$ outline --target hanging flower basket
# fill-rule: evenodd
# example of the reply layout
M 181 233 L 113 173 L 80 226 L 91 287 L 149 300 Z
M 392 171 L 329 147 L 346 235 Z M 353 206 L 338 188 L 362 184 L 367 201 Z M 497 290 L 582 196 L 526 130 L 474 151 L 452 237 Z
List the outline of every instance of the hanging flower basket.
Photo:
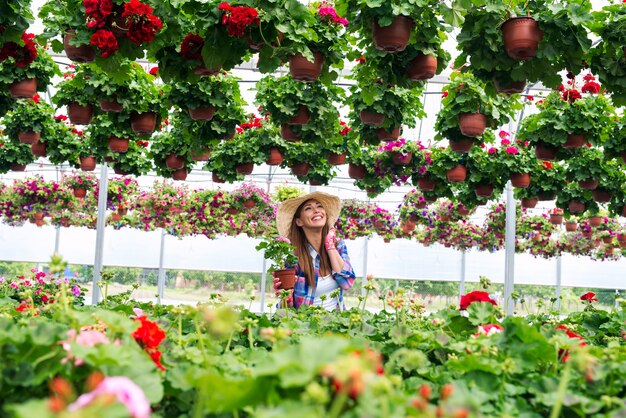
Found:
M 357 180 L 363 179 L 365 177 L 366 173 L 366 168 L 364 165 L 349 163 L 348 168 L 348 173 L 350 178 Z
M 204 153 L 200 154 L 194 153 L 192 153 L 192 159 L 195 161 L 208 161 L 208 160 L 210 157 L 210 150 L 206 149 Z
M 565 143 L 562 146 L 567 149 L 578 149 L 582 147 L 586 142 L 586 135 L 584 134 L 580 134 L 578 135 L 574 134 L 570 134 L 567 138 Z
M 99 102 L 100 107 L 102 111 L 109 112 L 113 112 L 118 113 L 123 111 L 123 105 L 119 103 L 115 100 L 111 101 L 100 99 Z
M 93 156 L 88 156 L 86 157 L 80 157 L 80 166 L 81 170 L 86 171 L 94 171 L 96 167 L 96 158 Z
M 187 177 L 188 173 L 187 169 L 183 168 L 179 168 L 181 169 L 177 169 L 172 172 L 172 179 L 176 181 L 184 181 Z
M 212 181 L 215 183 L 225 183 L 226 181 L 220 178 L 216 173 L 212 173 Z
M 289 125 L 305 125 L 309 122 L 310 118 L 310 114 L 309 110 L 307 106 L 301 105 L 299 108 L 298 112 L 286 123 Z
M 30 98 L 36 94 L 37 90 L 37 80 L 34 78 L 28 78 L 23 80 L 14 82 L 10 84 L 8 88 L 10 93 L 13 98 Z
M 74 38 L 74 31 L 69 29 L 64 36 L 63 43 L 65 52 L 67 56 L 71 61 L 79 63 L 88 63 L 94 61 L 96 54 L 96 48 L 91 45 L 85 45 L 75 46 L 70 44 L 70 40 Z
M 392 154 L 392 162 L 398 165 L 407 165 L 411 162 L 413 154 L 411 152 L 407 153 L 403 153 L 395 151 L 394 151 L 390 154 Z
M 473 139 L 469 138 L 463 138 L 459 140 L 450 140 L 449 143 L 450 149 L 455 152 L 462 153 L 468 153 L 471 149 L 474 144 L 474 143 Z
M 509 57 L 515 60 L 528 60 L 532 58 L 536 55 L 538 45 L 544 35 L 540 29 L 537 22 L 531 17 L 514 17 L 504 22 L 501 27 L 503 33 L 504 47 Z
M 213 106 L 207 106 L 209 107 L 194 108 L 196 109 L 189 108 L 188 111 L 191 119 L 198 121 L 211 121 L 214 116 L 217 109 Z
M 311 167 L 310 164 L 306 163 L 293 163 L 290 167 L 293 174 L 293 175 L 298 176 L 306 176 L 309 172 Z
M 196 75 L 203 77 L 212 76 L 217 74 L 221 71 L 222 67 L 220 66 L 216 68 L 207 68 L 204 63 L 203 61 L 202 64 L 197 67 L 193 69 L 193 73 Z
M 68 116 L 71 122 L 76 125 L 90 125 L 93 115 L 93 106 L 89 105 L 84 106 L 77 103 L 70 103 L 68 106 Z
M 129 147 L 129 139 L 125 138 L 110 137 L 108 140 L 108 146 L 111 151 L 114 152 L 122 153 L 127 151 Z
M 556 192 L 543 192 L 543 191 L 537 193 L 537 197 L 539 200 L 540 201 L 551 201 L 555 199 L 556 197 Z
M 558 150 L 555 148 L 541 142 L 538 142 L 535 147 L 535 154 L 538 159 L 551 161 L 555 159 Z
M 581 213 L 585 211 L 586 207 L 586 206 L 584 202 L 576 201 L 572 201 L 568 202 L 568 209 L 570 213 Z
M 183 168 L 185 163 L 185 159 L 184 156 L 182 156 L 174 154 L 169 154 L 166 158 L 165 162 L 167 167 L 174 170 L 178 170 Z
M 74 188 L 73 191 L 73 195 L 77 198 L 81 198 L 81 199 L 85 197 L 87 192 L 85 188 Z
M 328 163 L 334 166 L 337 166 L 345 164 L 347 155 L 346 153 L 339 153 L 341 154 L 334 153 L 330 153 L 327 158 Z
M 436 186 L 436 181 L 428 177 L 421 177 L 417 179 L 418 187 L 418 188 L 423 191 L 430 191 L 434 190 Z
M 482 198 L 488 198 L 492 196 L 494 188 L 494 186 L 490 184 L 480 184 L 475 187 L 474 191 L 477 197 Z
M 596 188 L 592 193 L 593 193 L 593 197 L 596 202 L 601 203 L 606 203 L 610 201 L 612 196 L 612 195 L 609 191 Z
M 522 198 L 521 202 L 521 206 L 525 208 L 535 208 L 538 202 L 538 198 L 534 197 L 536 198 Z
M 567 221 L 565 224 L 565 228 L 567 232 L 575 232 L 578 228 L 578 224 L 575 222 Z
M 549 220 L 551 224 L 556 225 L 561 225 L 563 222 L 563 215 L 561 214 L 550 214 L 550 216 Z
M 269 155 L 267 161 L 266 159 L 266 164 L 271 166 L 275 166 L 280 165 L 283 161 L 284 157 L 282 153 L 278 148 L 274 147 L 272 147 L 269 151 Z
M 11 163 L 10 166 L 11 171 L 17 172 L 21 172 L 25 171 L 26 167 L 26 165 L 25 164 L 21 164 Z
M 122 168 L 117 166 L 114 166 L 113 169 L 114 169 L 114 173 L 118 175 L 124 176 L 128 175 L 128 172 Z
M 235 168 L 236 172 L 243 175 L 248 175 L 252 173 L 254 168 L 254 163 L 250 162 L 249 163 L 245 163 L 237 164 Z
M 579 181 L 578 184 L 581 189 L 588 190 L 594 190 L 598 187 L 599 181 L 595 179 L 586 179 L 588 180 Z
M 389 26 L 380 27 L 376 19 L 373 19 L 372 24 L 372 36 L 376 49 L 388 52 L 399 52 L 404 50 L 409 42 L 410 34 L 414 25 L 414 21 L 409 17 L 400 15 L 395 17 Z
M 373 111 L 361 110 L 359 115 L 361 120 L 363 124 L 371 126 L 380 126 L 385 119 L 384 115 Z
M 511 95 L 512 94 L 519 94 L 523 92 L 526 86 L 526 80 L 518 81 L 513 81 L 508 84 L 504 85 L 500 84 L 495 78 L 494 83 L 495 87 L 498 92 Z
M 596 227 L 600 226 L 603 222 L 603 218 L 600 216 L 592 216 L 588 219 L 591 227 Z
M 411 80 L 416 81 L 431 79 L 435 76 L 437 69 L 437 59 L 435 56 L 431 55 L 418 54 L 411 62 L 406 72 L 406 74 Z
M 45 143 L 43 142 L 38 141 L 33 144 L 31 144 L 31 151 L 33 155 L 40 157 L 46 157 L 47 153 L 47 147 Z
M 290 71 L 292 78 L 298 81 L 309 82 L 313 82 L 317 80 L 321 74 L 324 61 L 324 55 L 320 52 L 317 51 L 313 53 L 314 57 L 314 62 L 307 60 L 302 54 L 298 53 L 294 55 L 289 59 Z
M 133 113 L 131 116 L 131 127 L 133 131 L 137 134 L 150 134 L 155 131 L 157 115 L 155 112 L 145 112 L 143 113 Z
M 467 171 L 465 166 L 461 165 L 457 165 L 457 166 L 447 171 L 447 172 L 446 176 L 449 182 L 461 182 L 465 181 L 467 175 Z
M 391 132 L 386 131 L 384 128 L 381 128 L 377 129 L 377 136 L 379 140 L 384 141 L 393 141 L 397 140 L 400 135 L 401 131 L 401 130 L 400 126 L 394 128 Z
M 531 180 L 530 175 L 529 173 L 513 173 L 515 174 L 511 174 L 511 183 L 513 187 L 518 188 L 527 188 L 530 184 Z
M 477 137 L 483 134 L 486 128 L 487 122 L 485 115 L 478 113 L 461 113 L 459 117 L 459 127 L 463 135 L 470 137 Z
M 39 141 L 41 136 L 41 132 L 27 131 L 22 131 L 18 133 L 18 138 L 20 143 L 25 144 L 31 145 L 34 144 Z
M 281 136 L 284 140 L 293 142 L 297 142 L 301 141 L 301 139 L 291 128 L 288 124 L 282 124 L 281 127 Z
M 256 204 L 255 200 L 251 199 L 247 199 L 243 201 L 243 206 L 246 208 L 250 209 L 255 207 L 256 205 Z

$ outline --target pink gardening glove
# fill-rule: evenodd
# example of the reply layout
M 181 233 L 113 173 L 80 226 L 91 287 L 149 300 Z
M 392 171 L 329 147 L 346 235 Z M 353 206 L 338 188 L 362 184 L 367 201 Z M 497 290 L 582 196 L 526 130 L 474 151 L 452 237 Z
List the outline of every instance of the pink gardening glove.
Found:
M 336 249 L 336 245 L 337 241 L 336 232 L 334 228 L 331 228 L 328 233 L 325 240 L 325 248 L 327 251 L 334 250 Z

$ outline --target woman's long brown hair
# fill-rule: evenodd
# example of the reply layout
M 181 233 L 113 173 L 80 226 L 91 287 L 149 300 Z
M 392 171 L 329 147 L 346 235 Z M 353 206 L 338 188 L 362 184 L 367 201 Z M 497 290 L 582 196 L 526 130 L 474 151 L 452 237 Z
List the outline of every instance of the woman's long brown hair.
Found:
M 308 201 L 304 201 L 297 209 L 292 220 L 290 231 L 291 242 L 296 248 L 295 252 L 298 259 L 298 263 L 305 276 L 310 287 L 316 289 L 316 283 L 313 260 L 307 247 L 307 241 L 302 227 L 296 225 L 295 218 L 299 218 L 302 209 Z M 320 256 L 320 271 L 328 272 L 332 272 L 329 257 L 324 244 L 329 228 L 327 224 L 322 228 L 322 244 L 319 252 Z

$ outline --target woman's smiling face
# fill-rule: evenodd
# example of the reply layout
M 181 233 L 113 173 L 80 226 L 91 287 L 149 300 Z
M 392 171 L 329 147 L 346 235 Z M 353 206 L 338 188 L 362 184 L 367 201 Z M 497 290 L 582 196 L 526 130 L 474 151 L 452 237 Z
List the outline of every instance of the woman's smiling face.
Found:
M 327 221 L 326 213 L 324 208 L 320 202 L 312 198 L 304 203 L 298 217 L 294 218 L 297 225 L 303 228 L 319 229 L 323 228 Z

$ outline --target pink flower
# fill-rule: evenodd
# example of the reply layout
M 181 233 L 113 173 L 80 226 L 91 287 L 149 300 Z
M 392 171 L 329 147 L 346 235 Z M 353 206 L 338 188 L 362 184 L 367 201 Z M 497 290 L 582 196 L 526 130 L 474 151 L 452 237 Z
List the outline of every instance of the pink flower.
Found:
M 508 145 L 512 142 L 510 140 L 506 139 L 502 139 L 501 141 L 501 145 L 504 146 Z
M 490 149 L 489 147 L 488 153 L 491 155 L 495 154 L 496 152 L 497 154 L 497 149 L 493 147 L 491 147 Z
M 510 146 L 505 149 L 506 154 L 507 153 L 513 155 L 517 155 L 519 152 L 517 148 L 512 146 Z
M 502 139 L 508 138 L 510 135 L 509 133 L 503 130 L 500 130 L 498 136 Z
M 92 392 L 82 395 L 73 403 L 68 406 L 68 411 L 72 412 L 77 411 L 87 406 L 101 395 L 114 395 L 120 403 L 126 406 L 130 414 L 134 418 L 149 418 L 151 413 L 150 404 L 144 392 L 140 387 L 127 377 L 123 376 L 114 376 L 112 377 L 106 377 Z
M 491 336 L 495 334 L 500 333 L 504 331 L 504 329 L 501 325 L 497 324 L 488 324 L 484 325 L 478 326 L 478 332 L 473 335 L 477 337 L 481 335 L 487 336 Z

